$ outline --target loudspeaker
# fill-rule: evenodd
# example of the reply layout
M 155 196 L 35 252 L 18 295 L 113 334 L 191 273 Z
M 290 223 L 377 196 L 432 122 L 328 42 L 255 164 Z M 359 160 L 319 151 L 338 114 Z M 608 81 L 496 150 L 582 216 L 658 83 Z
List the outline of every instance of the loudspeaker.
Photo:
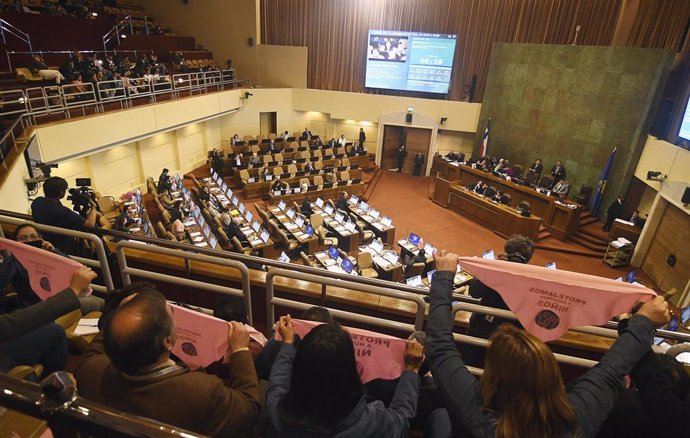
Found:
M 412 123 L 413 119 L 413 114 L 411 113 L 407 113 L 405 119 L 408 124 Z
M 681 201 L 684 204 L 690 204 L 690 185 L 688 188 L 687 186 L 682 196 Z
M 249 37 L 248 40 L 248 45 L 249 47 L 253 47 L 254 45 L 254 39 L 253 37 Z
M 474 101 L 474 95 L 476 90 L 477 80 L 477 76 L 475 73 L 472 77 L 471 83 L 469 91 L 469 101 L 470 103 Z

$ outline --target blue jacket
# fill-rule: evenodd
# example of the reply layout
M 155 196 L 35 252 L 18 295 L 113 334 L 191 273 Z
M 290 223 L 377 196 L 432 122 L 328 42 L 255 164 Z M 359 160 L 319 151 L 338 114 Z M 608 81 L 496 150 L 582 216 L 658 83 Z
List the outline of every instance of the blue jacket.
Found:
M 441 393 L 454 426 L 464 429 L 467 437 L 486 438 L 494 438 L 496 416 L 484 409 L 479 392 L 479 382 L 467 369 L 457 349 L 452 336 L 453 320 L 451 313 L 451 297 L 454 273 L 446 272 L 436 272 L 431 283 L 431 303 L 427 335 L 427 353 L 438 389 Z M 623 378 L 651 346 L 653 335 L 653 326 L 650 320 L 642 316 L 634 315 L 631 319 L 627 327 L 597 365 L 580 377 L 567 391 L 567 397 L 576 415 L 579 438 L 593 437 L 607 416 L 623 387 Z
M 339 438 L 364 438 L 407 437 L 409 433 L 409 421 L 415 416 L 420 386 L 420 380 L 418 375 L 411 371 L 404 371 L 401 376 L 392 401 L 389 408 L 385 407 L 382 401 L 367 403 L 366 396 L 362 397 L 356 407 L 340 424 L 334 437 Z M 282 344 L 271 371 L 269 385 L 266 395 L 266 407 L 269 424 L 269 431 L 266 437 L 284 437 L 288 436 L 297 437 L 302 436 L 299 430 L 286 430 L 281 428 L 279 420 L 279 406 L 281 401 L 286 395 L 289 389 L 293 363 L 296 350 L 292 344 Z

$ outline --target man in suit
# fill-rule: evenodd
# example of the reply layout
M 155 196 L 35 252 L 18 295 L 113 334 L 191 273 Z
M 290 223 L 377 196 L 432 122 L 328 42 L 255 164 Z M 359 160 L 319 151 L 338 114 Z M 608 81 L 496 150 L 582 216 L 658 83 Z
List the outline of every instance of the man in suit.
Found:
M 170 185 L 170 178 L 168 174 L 169 170 L 166 168 L 164 168 L 161 173 L 158 180 L 157 189 L 158 192 L 162 192 L 166 190 L 170 190 L 171 186 Z
M 616 219 L 620 216 L 622 208 L 622 202 L 623 198 L 620 194 L 615 201 L 611 203 L 607 210 L 607 216 L 606 221 L 603 228 L 605 231 L 609 231 L 615 219 Z
M 566 178 L 562 180 L 557 182 L 554 186 L 552 190 L 553 194 L 559 197 L 566 197 L 570 188 L 570 185 Z
M 359 136 L 358 140 L 361 146 L 362 145 L 363 145 L 366 140 L 366 135 L 363 128 L 361 127 L 359 132 Z
M 537 159 L 534 164 L 533 164 L 529 167 L 529 171 L 536 174 L 537 176 L 537 180 L 540 178 L 543 167 L 541 159 Z
M 341 192 L 336 202 L 336 209 L 340 210 L 347 211 L 349 210 L 348 201 L 347 203 L 348 196 L 347 192 L 343 191 L 344 192 Z
M 562 165 L 561 161 L 556 161 L 555 165 L 551 168 L 550 174 L 552 175 L 553 179 L 553 183 L 554 185 L 560 181 L 566 178 L 566 170 L 564 166 Z
M 397 166 L 398 168 L 397 173 L 402 173 L 403 168 L 404 166 L 404 162 L 407 156 L 407 150 L 405 145 L 404 144 L 400 146 L 396 152 Z
M 420 176 L 421 171 L 425 161 L 425 158 L 422 152 L 418 152 L 415 157 L 414 160 L 414 169 L 413 176 Z
M 306 127 L 305 127 L 303 132 L 302 133 L 301 137 L 304 139 L 309 140 L 312 138 L 312 134 L 310 130 Z
M 163 295 L 150 284 L 136 283 L 130 287 L 134 291 L 107 315 L 101 334 L 97 336 L 83 355 L 75 373 L 80 395 L 114 409 L 150 418 L 198 433 L 211 436 L 237 436 L 252 429 L 260 407 L 257 377 L 249 347 L 249 333 L 243 324 L 232 322 L 228 325 L 228 355 L 231 363 L 230 378 L 227 383 L 217 377 L 201 371 L 192 371 L 185 365 L 176 363 L 169 357 L 176 342 L 186 342 L 185 338 L 178 340 L 170 306 Z M 190 344 L 184 346 L 195 348 Z
M 344 147 L 347 142 L 347 141 L 344 134 L 341 134 L 340 138 L 337 141 L 338 145 L 342 147 Z
M 245 235 L 242 231 L 239 225 L 240 221 L 239 217 L 232 218 L 229 214 L 225 213 L 221 215 L 221 221 L 226 227 L 224 231 L 229 239 L 232 239 L 232 237 L 236 237 L 242 244 L 249 243 Z
M 273 139 L 271 139 L 268 146 L 268 151 L 272 154 L 276 152 L 277 152 L 277 148 Z

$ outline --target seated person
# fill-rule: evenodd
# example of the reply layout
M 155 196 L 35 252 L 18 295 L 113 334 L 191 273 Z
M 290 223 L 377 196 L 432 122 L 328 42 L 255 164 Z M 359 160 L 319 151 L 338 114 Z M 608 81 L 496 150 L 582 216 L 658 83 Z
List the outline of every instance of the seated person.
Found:
M 484 196 L 491 199 L 495 195 L 496 191 L 497 190 L 493 187 L 487 186 L 489 187 L 486 187 L 483 193 Z
M 504 253 L 499 256 L 500 260 L 509 261 L 517 263 L 528 263 L 534 252 L 534 242 L 522 235 L 514 235 L 504 243 Z M 522 327 L 518 322 L 475 312 L 471 317 L 467 335 L 487 339 L 503 323 L 509 323 Z M 480 305 L 505 310 L 510 310 L 499 293 L 487 286 L 478 279 L 474 279 L 470 284 L 469 292 L 472 297 L 481 299 Z M 462 358 L 467 365 L 480 367 L 483 365 L 486 348 L 465 343 L 462 347 Z
M 363 385 L 359 376 L 352 339 L 346 330 L 335 324 L 323 324 L 313 328 L 295 348 L 293 344 L 295 336 L 290 316 L 283 316 L 276 325 L 283 341 L 271 372 L 269 387 L 266 394 L 266 405 L 269 428 L 268 436 L 317 436 L 310 431 L 319 430 L 318 436 L 348 436 L 397 437 L 406 436 L 409 431 L 409 420 L 414 417 L 417 409 L 420 382 L 418 372 L 423 359 L 423 349 L 420 344 L 409 341 L 404 354 L 405 370 L 401 375 L 389 408 L 379 401 L 368 403 Z
M 205 186 L 202 186 L 199 192 L 199 200 L 208 202 L 211 198 L 211 195 L 210 190 L 208 186 L 204 185 Z
M 248 243 L 248 240 L 245 235 L 242 231 L 240 227 L 241 219 L 238 217 L 231 217 L 229 214 L 225 213 L 221 215 L 221 221 L 226 227 L 224 231 L 229 239 L 236 237 L 243 245 Z
M 161 175 L 159 177 L 157 185 L 157 192 L 163 192 L 167 190 L 168 192 L 171 188 L 169 173 L 168 175 L 169 171 L 166 167 L 162 171 Z
M 500 203 L 503 196 L 503 194 L 501 190 L 497 190 L 495 194 L 492 196 L 491 200 L 497 203 Z
M 553 194 L 559 197 L 566 197 L 569 191 L 570 187 L 570 185 L 567 179 L 564 179 L 559 181 L 553 186 L 552 191 Z
M 287 182 L 277 179 L 271 185 L 271 192 L 282 191 L 288 191 L 290 190 L 290 186 Z
M 30 283 L 29 274 L 25 267 L 13 256 L 11 255 L 5 258 L 0 268 L 0 290 L 6 288 L 10 283 L 17 294 L 18 305 L 22 308 L 37 304 L 42 301 L 33 290 Z M 32 223 L 26 222 L 18 226 L 15 230 L 15 241 L 51 252 L 69 258 L 68 256 L 57 249 L 49 242 L 43 239 L 41 234 Z M 79 295 L 78 298 L 82 314 L 86 314 L 93 311 L 99 311 L 103 309 L 104 303 L 104 299 L 90 295 Z
M 309 162 L 306 162 L 304 167 L 304 171 L 309 172 L 313 171 L 314 169 L 314 167 L 311 161 L 307 161 Z
M 177 364 L 171 358 L 172 347 L 178 342 L 171 308 L 164 296 L 151 285 L 134 285 L 130 288 L 134 293 L 124 299 L 104 320 L 102 332 L 97 336 L 83 355 L 75 373 L 80 395 L 85 398 L 128 413 L 147 417 L 209 436 L 235 436 L 252 429 L 260 407 L 258 384 L 249 348 L 249 335 L 244 325 L 234 322 L 228 325 L 228 355 L 231 360 L 231 379 L 225 381 L 201 371 L 193 371 L 183 364 Z
M 348 211 L 349 210 L 348 201 L 348 196 L 347 192 L 343 191 L 339 195 L 335 205 L 338 210 Z
M 528 172 L 535 173 L 537 176 L 537 181 L 540 177 L 543 169 L 543 167 L 541 159 L 537 159 L 534 164 L 533 164 L 529 167 Z
M 503 159 L 503 158 L 501 158 L 498 163 L 493 169 L 494 172 L 497 173 L 503 173 L 506 166 L 506 161 L 508 161 Z
M 252 166 L 257 166 L 261 164 L 261 160 L 259 157 L 257 152 L 253 152 L 249 160 L 249 164 Z
M 478 194 L 483 194 L 485 189 L 486 189 L 487 185 L 480 180 L 476 182 L 476 183 L 468 185 L 467 188 L 472 191 Z
M 311 201 L 309 196 L 306 196 L 301 205 L 300 210 L 301 213 L 308 218 L 313 214 L 313 210 L 311 205 Z
M 53 70 L 48 68 L 44 62 L 40 55 L 34 55 L 30 64 L 29 69 L 32 73 L 37 74 L 44 80 L 54 80 L 57 85 L 60 85 L 61 81 L 65 81 L 65 77 L 61 74 L 59 70 Z
M 410 258 L 406 264 L 404 269 L 406 273 L 410 271 L 414 264 L 419 263 L 426 263 L 426 258 L 427 260 L 426 254 L 424 248 L 420 248 L 417 254 Z
M 56 371 L 64 370 L 67 358 L 67 339 L 63 328 L 53 322 L 57 318 L 79 308 L 80 304 L 77 296 L 85 292 L 96 275 L 89 267 L 82 267 L 73 274 L 69 288 L 64 290 L 45 300 L 8 314 L 0 315 L 0 372 L 7 372 L 16 366 L 40 364 L 44 366 L 44 376 Z

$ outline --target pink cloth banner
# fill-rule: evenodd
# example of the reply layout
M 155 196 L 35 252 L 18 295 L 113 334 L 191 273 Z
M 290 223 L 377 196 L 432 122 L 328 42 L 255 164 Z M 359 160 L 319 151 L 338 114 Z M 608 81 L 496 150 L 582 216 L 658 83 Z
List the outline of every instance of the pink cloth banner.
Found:
M 628 311 L 639 301 L 647 301 L 657 294 L 644 286 L 620 282 L 602 277 L 498 260 L 491 260 L 472 257 L 460 257 L 461 266 L 485 284 L 498 292 L 511 310 L 518 318 L 521 324 L 531 333 L 545 341 L 550 341 L 558 338 L 567 332 L 570 327 L 604 324 L 612 317 Z
M 0 238 L 0 249 L 9 250 L 27 271 L 29 275 L 30 283 L 32 289 L 41 300 L 45 300 L 70 286 L 73 274 L 82 266 L 82 264 L 70 259 L 43 249 L 33 247 L 26 244 L 6 239 L 7 238 Z
M 353 341 L 358 370 L 363 383 L 376 379 L 394 379 L 399 378 L 404 369 L 404 354 L 407 341 L 391 336 L 356 328 L 343 327 L 350 335 Z M 314 327 L 323 324 L 319 322 L 292 319 L 295 333 L 303 339 Z M 276 339 L 281 340 L 280 336 L 276 330 Z
M 228 322 L 221 319 L 179 306 L 171 304 L 177 338 L 172 352 L 191 368 L 205 367 L 223 358 L 228 348 Z

